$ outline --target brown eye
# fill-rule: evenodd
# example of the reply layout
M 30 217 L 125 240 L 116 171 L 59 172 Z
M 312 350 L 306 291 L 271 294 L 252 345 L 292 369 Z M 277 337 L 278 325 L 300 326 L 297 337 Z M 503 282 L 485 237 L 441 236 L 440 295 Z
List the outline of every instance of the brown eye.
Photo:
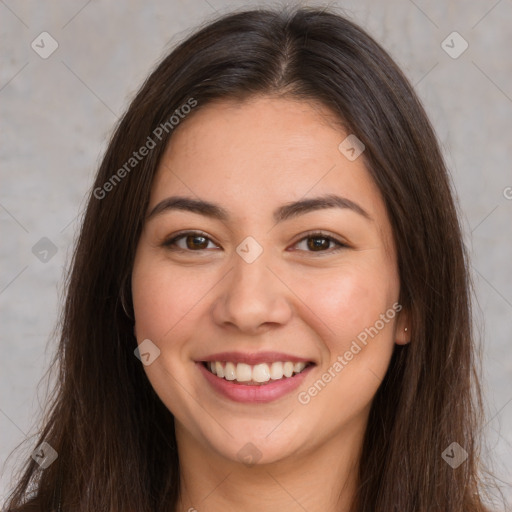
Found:
M 342 243 L 330 236 L 325 235 L 321 233 L 312 233 L 299 241 L 296 245 L 299 249 L 307 252 L 328 253 L 336 252 L 341 249 L 349 247 L 346 244 Z M 334 243 L 334 247 L 330 245 Z M 302 243 L 302 247 L 298 247 L 301 245 Z
M 324 249 L 328 249 L 331 241 L 326 237 L 308 237 L 308 242 L 307 244 L 308 248 L 312 250 L 312 251 L 316 251 Z
M 178 235 L 162 245 L 172 250 L 190 252 L 197 252 L 213 248 L 218 248 L 206 235 L 200 232 L 186 232 Z M 297 246 L 304 245 L 299 249 L 305 252 L 328 253 L 332 253 L 348 247 L 346 244 L 342 243 L 330 236 L 319 233 L 313 233 L 306 236 L 294 245 Z M 210 242 L 214 247 L 209 246 Z
M 179 235 L 164 243 L 163 245 L 173 250 L 178 250 L 195 252 L 207 249 L 209 243 L 213 243 L 210 239 L 201 233 L 197 232 L 187 232 Z
M 207 238 L 203 236 L 199 235 L 188 235 L 185 239 L 187 248 L 192 249 L 204 249 L 207 247 L 208 243 Z

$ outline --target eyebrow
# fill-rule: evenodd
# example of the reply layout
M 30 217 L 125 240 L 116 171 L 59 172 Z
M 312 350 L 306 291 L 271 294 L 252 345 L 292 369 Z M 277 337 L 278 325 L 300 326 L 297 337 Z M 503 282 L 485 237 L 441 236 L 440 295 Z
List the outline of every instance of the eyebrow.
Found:
M 332 208 L 349 209 L 362 216 L 368 220 L 373 221 L 372 217 L 358 204 L 346 198 L 332 194 L 287 203 L 279 207 L 274 211 L 273 216 L 275 223 L 279 223 L 313 211 Z M 150 212 L 145 220 L 149 220 L 163 213 L 176 210 L 188 211 L 225 222 L 229 222 L 231 217 L 227 210 L 217 204 L 208 201 L 200 200 L 182 196 L 173 196 L 160 201 Z

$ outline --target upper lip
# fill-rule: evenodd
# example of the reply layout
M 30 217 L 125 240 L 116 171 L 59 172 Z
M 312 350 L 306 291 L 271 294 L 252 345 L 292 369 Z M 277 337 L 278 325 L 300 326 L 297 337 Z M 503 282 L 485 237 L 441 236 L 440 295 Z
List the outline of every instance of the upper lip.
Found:
M 294 362 L 314 362 L 310 359 L 279 352 L 261 352 L 255 353 L 233 352 L 221 352 L 204 357 L 197 360 L 199 362 L 227 361 L 235 363 L 243 363 L 251 365 L 254 365 L 262 363 L 283 362 L 289 361 Z

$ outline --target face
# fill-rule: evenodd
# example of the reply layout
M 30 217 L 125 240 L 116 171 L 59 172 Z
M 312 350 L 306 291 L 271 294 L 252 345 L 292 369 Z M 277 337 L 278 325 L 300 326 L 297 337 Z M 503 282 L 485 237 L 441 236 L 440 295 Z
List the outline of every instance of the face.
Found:
M 364 164 L 363 155 L 353 160 L 337 147 L 347 136 L 323 107 L 302 101 L 260 97 L 242 102 L 215 102 L 194 113 L 175 131 L 154 179 L 146 223 L 139 241 L 132 276 L 136 339 L 151 348 L 145 372 L 156 393 L 175 417 L 178 446 L 195 445 L 205 456 L 235 462 L 275 462 L 314 452 L 338 439 L 363 435 L 371 402 L 387 369 L 395 343 L 405 343 L 405 315 L 398 304 L 400 288 L 395 245 L 384 203 Z

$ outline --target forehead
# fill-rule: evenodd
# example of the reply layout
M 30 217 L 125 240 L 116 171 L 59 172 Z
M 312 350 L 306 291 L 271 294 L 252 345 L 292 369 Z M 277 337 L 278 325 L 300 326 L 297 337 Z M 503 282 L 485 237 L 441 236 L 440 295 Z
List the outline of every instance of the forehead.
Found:
M 151 195 L 150 208 L 170 194 L 187 195 L 222 204 L 235 214 L 251 212 L 263 213 L 266 208 L 272 210 L 283 203 L 307 197 L 335 193 L 357 202 L 375 218 L 385 215 L 384 206 L 378 190 L 366 168 L 362 156 L 352 162 L 337 148 L 348 134 L 329 110 L 319 103 L 272 97 L 257 97 L 242 101 L 217 101 L 200 108 L 186 119 L 173 134 L 156 174 Z

